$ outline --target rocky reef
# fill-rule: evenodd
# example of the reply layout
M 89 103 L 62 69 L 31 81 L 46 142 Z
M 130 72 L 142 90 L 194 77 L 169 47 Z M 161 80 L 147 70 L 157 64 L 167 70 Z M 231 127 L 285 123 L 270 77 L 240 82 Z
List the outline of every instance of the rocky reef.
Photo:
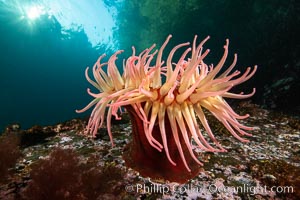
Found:
M 235 106 L 241 115 L 248 113 L 252 116 L 243 122 L 248 125 L 256 127 L 252 132 L 253 136 L 249 137 L 250 143 L 241 143 L 231 136 L 223 137 L 228 131 L 210 115 L 209 120 L 213 120 L 212 127 L 218 140 L 229 151 L 225 153 L 209 153 L 197 151 L 199 159 L 205 163 L 198 176 L 185 184 L 155 180 L 140 176 L 137 172 L 125 166 L 122 156 L 123 149 L 131 140 L 131 126 L 127 113 L 122 114 L 122 120 L 113 122 L 112 130 L 116 146 L 112 147 L 108 137 L 106 127 L 100 128 L 96 139 L 91 139 L 81 135 L 86 123 L 86 119 L 76 119 L 50 126 L 34 126 L 30 129 L 24 130 L 17 124 L 8 125 L 0 139 L 0 199 L 151 199 L 270 199 L 300 199 L 300 121 L 298 117 L 285 115 L 264 109 L 248 102 L 243 102 Z

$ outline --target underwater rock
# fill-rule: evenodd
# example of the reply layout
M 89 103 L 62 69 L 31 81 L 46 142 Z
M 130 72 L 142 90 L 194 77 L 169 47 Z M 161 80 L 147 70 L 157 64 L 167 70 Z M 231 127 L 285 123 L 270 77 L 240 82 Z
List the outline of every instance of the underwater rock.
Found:
M 247 119 L 248 125 L 258 127 L 253 130 L 253 136 L 249 138 L 250 142 L 241 144 L 232 137 L 225 138 L 219 133 L 226 134 L 226 130 L 220 128 L 217 123 L 212 126 L 220 143 L 227 149 L 228 153 L 199 153 L 204 164 L 199 175 L 183 184 L 152 179 L 144 177 L 133 169 L 126 166 L 122 152 L 126 145 L 130 143 L 133 125 L 128 120 L 118 124 L 112 124 L 112 131 L 116 145 L 112 148 L 108 137 L 100 137 L 93 140 L 80 135 L 87 121 L 77 119 L 51 126 L 37 127 L 22 131 L 19 135 L 23 134 L 34 135 L 34 131 L 43 133 L 51 132 L 55 134 L 39 142 L 26 146 L 19 146 L 22 156 L 16 160 L 16 164 L 9 169 L 11 173 L 7 182 L 0 185 L 0 199 L 19 199 L 21 195 L 32 183 L 35 166 L 52 159 L 52 152 L 60 147 L 62 155 L 67 151 L 73 151 L 78 166 L 76 174 L 85 174 L 84 184 L 79 187 L 80 195 L 85 196 L 88 190 L 92 198 L 109 199 L 200 199 L 299 199 L 300 155 L 300 132 L 296 125 L 300 122 L 298 118 L 260 108 L 247 101 L 236 106 L 244 113 L 251 113 L 251 117 Z M 106 128 L 98 129 L 98 134 L 106 135 Z M 42 173 L 45 177 L 51 170 L 47 168 Z M 272 192 L 271 187 L 279 189 Z M 69 188 L 62 182 L 62 187 Z M 75 187 L 78 182 L 72 181 Z M 128 114 L 124 113 L 122 117 Z

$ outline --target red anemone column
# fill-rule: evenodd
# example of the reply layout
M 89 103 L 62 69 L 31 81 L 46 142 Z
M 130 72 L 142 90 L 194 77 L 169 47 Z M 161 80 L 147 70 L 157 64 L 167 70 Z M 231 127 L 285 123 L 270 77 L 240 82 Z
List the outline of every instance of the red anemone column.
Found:
M 155 181 L 167 180 L 173 182 L 184 183 L 196 176 L 201 171 L 201 167 L 190 155 L 181 135 L 181 133 L 179 132 L 182 148 L 185 153 L 185 157 L 187 161 L 187 163 L 191 170 L 191 172 L 188 171 L 184 165 L 180 156 L 175 142 L 172 133 L 169 121 L 167 115 L 165 120 L 166 124 L 165 125 L 167 137 L 169 152 L 172 159 L 176 164 L 176 166 L 172 165 L 169 161 L 165 153 L 164 148 L 161 153 L 156 149 L 151 146 L 148 141 L 145 135 L 143 125 L 143 121 L 139 118 L 134 109 L 130 106 L 125 106 L 130 116 L 132 124 L 132 140 L 125 148 L 123 153 L 123 157 L 127 166 L 139 172 L 142 176 L 151 178 Z M 162 144 L 160 130 L 157 122 L 153 129 L 152 136 L 158 141 Z

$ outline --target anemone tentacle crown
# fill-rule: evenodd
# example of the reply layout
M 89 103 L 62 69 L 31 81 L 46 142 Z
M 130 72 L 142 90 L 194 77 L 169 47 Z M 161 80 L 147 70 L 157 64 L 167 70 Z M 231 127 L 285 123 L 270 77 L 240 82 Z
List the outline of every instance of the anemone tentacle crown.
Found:
M 216 139 L 210 127 L 203 110 L 207 110 L 226 127 L 233 136 L 242 142 L 249 141 L 242 137 L 252 135 L 246 132 L 253 128 L 241 124 L 238 120 L 248 118 L 248 114 L 242 116 L 233 111 L 224 98 L 241 99 L 251 97 L 255 92 L 255 87 L 250 94 L 237 94 L 229 92 L 231 88 L 250 79 L 255 73 L 257 66 L 247 68 L 243 74 L 237 70 L 233 71 L 237 60 L 237 54 L 234 54 L 233 62 L 224 72 L 220 73 L 228 54 L 229 39 L 224 46 L 224 54 L 216 66 L 204 64 L 204 58 L 209 54 L 209 49 L 204 50 L 203 46 L 210 36 L 205 38 L 200 44 L 196 44 L 197 36 L 195 36 L 192 45 L 185 43 L 175 46 L 170 52 L 166 60 L 162 60 L 163 51 L 171 38 L 170 34 L 159 50 L 154 50 L 155 44 L 137 55 L 134 46 L 132 55 L 123 64 L 123 75 L 118 69 L 115 62 L 118 56 L 123 51 L 118 51 L 109 58 L 108 62 L 103 62 L 104 55 L 100 56 L 92 69 L 94 80 L 89 79 L 88 67 L 85 72 L 86 78 L 93 86 L 99 90 L 99 94 L 93 93 L 87 88 L 88 94 L 95 98 L 85 108 L 76 112 L 83 112 L 94 106 L 85 133 L 95 136 L 99 127 L 103 124 L 106 112 L 106 120 L 109 137 L 113 145 L 113 139 L 111 128 L 111 119 L 114 115 L 118 120 L 121 107 L 130 105 L 143 125 L 141 134 L 145 136 L 150 146 L 160 152 L 164 151 L 168 161 L 174 166 L 178 165 L 169 151 L 168 133 L 172 135 L 179 155 L 187 171 L 192 171 L 186 159 L 187 154 L 183 149 L 183 145 L 195 162 L 202 165 L 193 151 L 194 146 L 191 142 L 191 137 L 200 150 L 214 152 L 222 152 L 226 151 Z M 175 64 L 173 57 L 177 49 L 187 47 Z M 159 139 L 152 134 L 156 123 L 161 135 Z M 166 130 L 166 123 L 170 124 L 171 130 Z M 107 73 L 102 69 L 107 65 Z M 201 131 L 199 121 L 202 126 L 205 131 Z

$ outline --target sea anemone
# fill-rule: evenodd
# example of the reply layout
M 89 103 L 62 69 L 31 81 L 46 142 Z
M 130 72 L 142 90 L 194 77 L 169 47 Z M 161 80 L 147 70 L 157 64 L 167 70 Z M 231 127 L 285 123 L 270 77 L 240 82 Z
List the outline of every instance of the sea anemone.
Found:
M 133 141 L 125 148 L 123 156 L 128 166 L 135 169 L 145 176 L 179 182 L 185 182 L 199 173 L 201 163 L 195 154 L 195 147 L 204 152 L 222 152 L 226 151 L 217 140 L 210 127 L 205 115 L 206 110 L 224 125 L 233 136 L 242 142 L 248 142 L 241 136 L 251 136 L 247 131 L 253 128 L 240 124 L 238 120 L 248 118 L 248 114 L 242 116 L 233 111 L 224 98 L 242 99 L 250 97 L 255 93 L 255 87 L 250 94 L 237 94 L 229 92 L 231 88 L 250 79 L 255 73 L 257 66 L 252 70 L 249 66 L 241 76 L 238 70 L 232 72 L 237 60 L 237 54 L 234 54 L 233 62 L 224 72 L 220 73 L 228 54 L 229 39 L 224 46 L 224 54 L 216 66 L 205 64 L 203 60 L 209 54 L 209 49 L 203 50 L 204 43 L 208 40 L 209 36 L 204 39 L 200 44 L 196 45 L 197 36 L 194 37 L 193 44 L 184 51 L 177 62 L 173 62 L 174 53 L 180 48 L 189 46 L 190 43 L 179 44 L 172 49 L 167 58 L 166 62 L 162 60 L 163 52 L 172 35 L 169 35 L 159 50 L 153 51 L 155 44 L 143 51 L 139 55 L 135 55 L 135 48 L 132 47 L 133 53 L 128 59 L 123 61 L 123 72 L 122 76 L 116 65 L 117 56 L 124 51 L 118 51 L 109 58 L 108 62 L 101 62 L 105 55 L 100 56 L 92 70 L 95 81 L 90 79 L 88 73 L 88 66 L 85 72 L 86 79 L 101 93 L 96 94 L 87 89 L 88 94 L 95 98 L 85 108 L 76 111 L 79 113 L 83 112 L 94 106 L 85 133 L 95 137 L 99 128 L 103 123 L 106 115 L 107 128 L 111 143 L 114 145 L 111 129 L 111 118 L 120 119 L 119 113 L 125 108 L 131 116 L 133 129 Z M 107 73 L 102 69 L 107 65 Z M 156 61 L 153 60 L 156 55 Z

